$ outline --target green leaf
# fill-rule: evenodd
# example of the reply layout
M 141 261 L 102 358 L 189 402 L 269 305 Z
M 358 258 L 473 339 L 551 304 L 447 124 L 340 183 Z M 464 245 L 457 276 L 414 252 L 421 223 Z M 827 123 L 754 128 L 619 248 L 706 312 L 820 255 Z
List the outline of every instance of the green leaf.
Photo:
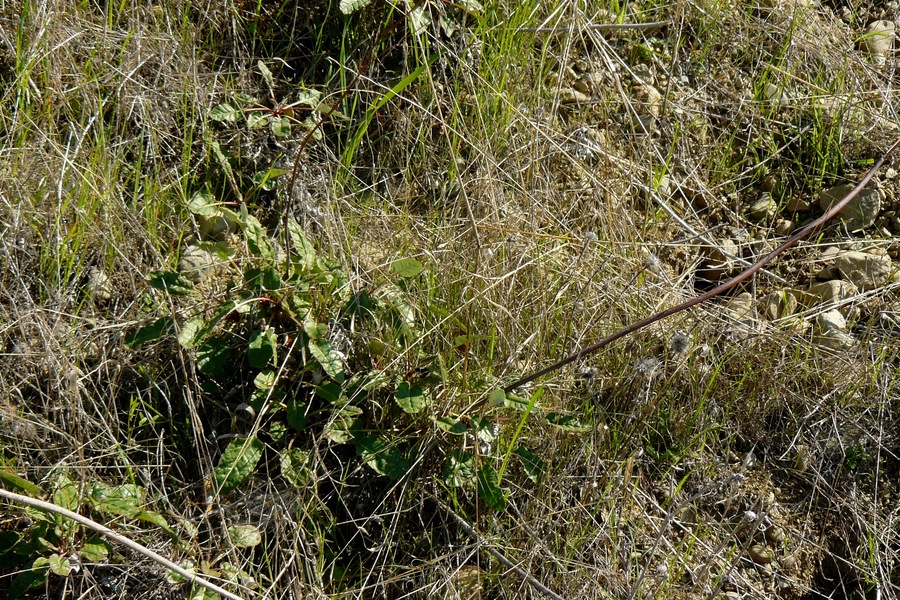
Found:
M 63 557 L 56 553 L 50 555 L 48 564 L 50 571 L 59 576 L 66 577 L 70 574 L 72 569 L 71 564 L 68 558 Z
M 482 5 L 476 0 L 458 0 L 459 5 L 468 13 L 483 13 L 484 9 Z
M 450 417 L 440 417 L 434 420 L 438 428 L 448 433 L 459 435 L 464 433 L 468 430 L 468 426 L 463 422 L 457 419 Z
M 228 537 L 234 546 L 247 548 L 256 546 L 260 544 L 262 540 L 260 531 L 254 525 L 240 525 L 228 527 Z
M 284 439 L 284 437 L 287 433 L 287 427 L 283 421 L 277 420 L 271 423 L 268 427 L 268 433 L 272 440 L 277 443 Z
M 262 371 L 256 375 L 253 382 L 255 387 L 259 390 L 270 390 L 275 387 L 277 376 L 276 371 L 269 369 Z
M 310 339 L 308 346 L 311 353 L 328 376 L 339 382 L 343 381 L 344 376 L 341 356 L 336 352 L 328 341 L 323 339 L 316 340 Z
M 276 168 L 272 167 L 265 171 L 260 171 L 254 174 L 252 181 L 254 185 L 267 191 L 274 189 L 275 185 L 275 179 L 291 172 L 290 170 Z
M 203 343 L 197 350 L 197 367 L 203 373 L 212 377 L 219 377 L 225 374 L 225 366 L 229 363 L 230 354 L 227 340 L 221 336 L 216 336 Z
M 362 422 L 357 418 L 344 414 L 337 414 L 333 421 L 329 423 L 325 429 L 325 436 L 332 442 L 338 444 L 344 444 L 353 441 L 362 427 Z
M 477 488 L 479 497 L 489 506 L 496 511 L 500 511 L 506 508 L 506 500 L 502 491 L 499 486 L 499 478 L 495 470 L 490 465 L 484 464 L 477 474 Z
M 248 113 L 247 122 L 248 127 L 252 129 L 263 127 L 269 122 L 269 114 L 262 111 L 253 111 Z
M 224 451 L 214 472 L 217 489 L 222 493 L 226 493 L 234 489 L 252 473 L 263 452 L 263 443 L 254 437 L 244 439 L 238 438 L 233 440 Z
M 443 478 L 446 484 L 451 487 L 461 487 L 470 484 L 475 478 L 475 469 L 474 456 L 456 449 L 449 456 L 443 470 Z
M 485 443 L 490 444 L 495 440 L 495 424 L 487 417 L 476 417 L 478 416 L 470 418 L 473 425 L 478 439 Z
M 525 446 L 521 445 L 514 451 L 525 469 L 527 475 L 533 482 L 538 483 L 546 470 L 546 464 L 542 459 L 531 452 Z
M 181 346 L 186 349 L 193 349 L 201 340 L 201 335 L 206 329 L 206 321 L 200 317 L 195 317 L 184 324 L 178 336 L 178 340 Z
M 505 403 L 506 398 L 506 394 L 504 390 L 499 388 L 492 391 L 489 396 L 489 406 L 499 406 Z
M 0 482 L 4 482 L 10 486 L 14 487 L 26 492 L 32 496 L 36 497 L 40 497 L 44 494 L 40 487 L 23 478 L 20 477 L 9 471 L 5 467 L 0 469 Z
M 529 411 L 529 407 L 533 407 L 536 402 L 531 402 L 533 400 L 510 393 L 505 395 L 503 401 L 504 406 L 511 408 L 519 412 L 525 412 Z
M 261 369 L 276 362 L 277 354 L 277 340 L 273 328 L 270 327 L 263 331 L 256 331 L 251 334 L 247 356 L 249 362 L 252 367 Z
M 298 488 L 303 488 L 311 481 L 312 475 L 309 464 L 309 453 L 300 449 L 292 448 L 281 452 L 280 459 L 281 473 L 289 482 Z
M 143 489 L 133 484 L 124 484 L 113 487 L 97 482 L 91 485 L 87 499 L 97 510 L 110 514 L 134 518 L 142 511 L 141 506 L 143 498 Z
M 346 401 L 346 397 L 344 395 L 342 385 L 332 381 L 327 381 L 316 387 L 316 396 L 332 404 L 336 404 L 343 400 Z
M 313 89 L 308 89 L 300 91 L 294 104 L 303 104 L 315 109 L 319 107 L 321 100 L 322 93 L 321 90 Z
M 272 73 L 262 60 L 259 60 L 257 65 L 266 83 L 270 88 L 274 88 L 274 78 Z
M 217 161 L 225 173 L 229 178 L 233 178 L 233 171 L 229 160 L 218 141 L 212 139 L 209 143 L 215 157 Z
M 185 296 L 190 294 L 194 287 L 192 282 L 179 273 L 170 271 L 154 271 L 149 274 L 148 278 L 148 282 L 150 286 L 165 292 L 172 296 Z
M 109 555 L 112 550 L 111 544 L 100 538 L 95 536 L 88 539 L 83 546 L 81 552 L 81 559 L 94 562 L 99 562 L 105 560 Z
M 157 526 L 167 531 L 171 531 L 170 527 L 164 516 L 157 512 L 153 511 L 141 510 L 136 516 L 137 519 Z
M 364 462 L 379 474 L 386 476 L 393 480 L 397 480 L 404 476 L 410 467 L 410 462 L 402 454 L 398 448 L 389 441 L 381 437 L 369 436 L 359 440 L 356 444 L 358 453 Z
M 217 205 L 213 194 L 207 190 L 200 190 L 193 195 L 188 204 L 188 210 L 192 213 L 196 215 L 208 217 L 215 217 L 220 215 L 220 209 Z
M 305 274 L 315 269 L 317 254 L 313 245 L 306 237 L 300 224 L 293 220 L 288 223 L 288 228 L 295 262 Z
M 9 600 L 14 600 L 24 594 L 29 590 L 44 584 L 46 580 L 46 576 L 49 569 L 49 559 L 45 557 L 39 557 L 32 562 L 29 570 L 23 572 L 13 579 L 8 590 Z
M 353 13 L 363 8 L 372 2 L 372 0 L 340 0 L 339 8 L 343 14 L 348 15 Z
M 229 101 L 215 106 L 210 113 L 209 117 L 214 121 L 221 122 L 227 122 L 234 123 L 240 120 L 242 113 L 242 109 Z
M 249 249 L 251 253 L 260 258 L 270 260 L 274 260 L 275 254 L 274 246 L 269 238 L 265 229 L 255 217 L 248 215 L 243 217 L 242 222 Z
M 397 388 L 395 392 L 395 399 L 397 403 L 406 413 L 415 414 L 424 409 L 427 404 L 427 398 L 423 392 L 421 385 L 415 384 L 411 386 L 408 381 L 402 381 Z
M 408 279 L 417 276 L 424 268 L 420 262 L 412 258 L 406 258 L 395 261 L 392 265 L 392 269 L 395 275 L 399 277 Z
M 547 414 L 546 417 L 548 423 L 562 430 L 575 433 L 583 433 L 589 431 L 590 427 L 584 424 L 575 416 L 552 412 Z
M 288 425 L 294 429 L 299 431 L 305 427 L 307 420 L 308 405 L 293 396 L 287 399 L 286 408 L 286 417 Z
M 270 119 L 270 127 L 273 134 L 277 137 L 286 137 L 290 135 L 291 131 L 291 125 L 290 121 L 287 117 L 279 116 L 275 116 Z

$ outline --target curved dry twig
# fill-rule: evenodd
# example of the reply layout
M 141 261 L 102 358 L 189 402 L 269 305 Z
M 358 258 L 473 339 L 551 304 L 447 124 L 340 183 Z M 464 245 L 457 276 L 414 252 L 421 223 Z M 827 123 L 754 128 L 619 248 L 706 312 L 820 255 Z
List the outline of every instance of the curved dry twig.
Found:
M 832 218 L 862 191 L 885 161 L 900 145 L 900 139 L 897 139 L 850 192 L 821 216 L 796 232 L 785 242 L 735 277 L 707 292 L 668 309 L 662 311 L 626 327 L 590 346 L 581 349 L 549 366 L 532 373 L 513 382 L 503 388 L 505 392 L 511 392 L 520 387 L 579 359 L 594 353 L 616 340 L 640 330 L 649 325 L 715 297 L 745 281 L 759 271 L 773 259 L 821 227 Z
M 115 532 L 107 527 L 79 514 L 49 502 L 14 493 L 0 488 L 0 496 L 11 501 L 61 515 L 95 531 L 115 542 L 121 544 L 150 559 L 183 577 L 187 580 L 221 595 L 230 600 L 244 600 L 243 598 L 228 591 L 187 570 L 140 544 Z

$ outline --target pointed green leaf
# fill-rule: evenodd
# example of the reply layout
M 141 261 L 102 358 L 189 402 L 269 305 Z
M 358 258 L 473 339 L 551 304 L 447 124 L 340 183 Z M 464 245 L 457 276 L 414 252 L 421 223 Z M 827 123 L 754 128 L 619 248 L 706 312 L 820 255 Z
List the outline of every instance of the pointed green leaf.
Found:
M 435 419 L 435 423 L 439 429 L 449 433 L 458 435 L 464 433 L 468 430 L 468 426 L 463 422 L 457 419 L 450 417 L 440 417 Z
M 214 471 L 215 480 L 217 487 L 221 493 L 226 493 L 234 489 L 252 473 L 263 452 L 263 443 L 254 437 L 244 439 L 238 438 L 233 440 L 224 451 Z
M 495 424 L 487 417 L 472 417 L 471 420 L 473 426 L 476 432 L 478 439 L 485 443 L 490 444 L 495 440 Z
M 484 464 L 477 474 L 477 488 L 479 497 L 489 506 L 493 509 L 499 511 L 503 510 L 506 505 L 506 500 L 502 491 L 499 486 L 499 478 L 497 473 L 490 465 Z
M 29 569 L 21 573 L 14 578 L 11 583 L 8 592 L 10 600 L 14 600 L 24 594 L 29 590 L 44 584 L 46 580 L 46 576 L 49 569 L 49 559 L 45 557 L 39 557 L 32 562 Z
M 562 430 L 575 433 L 583 433 L 589 431 L 590 427 L 584 424 L 575 416 L 552 412 L 547 414 L 546 418 L 548 423 Z
M 274 78 L 272 73 L 262 60 L 259 60 L 257 65 L 266 83 L 270 88 L 274 88 Z
M 502 389 L 499 388 L 492 391 L 489 397 L 489 406 L 499 406 L 505 403 L 506 397 L 506 392 Z
M 341 356 L 336 352 L 328 341 L 323 339 L 316 340 L 310 339 L 308 346 L 311 353 L 328 376 L 339 382 L 343 381 L 344 376 Z
M 44 494 L 40 487 L 23 478 L 22 478 L 6 469 L 8 468 L 4 467 L 0 469 L 0 482 L 4 482 L 8 485 L 26 492 L 32 496 L 36 497 L 40 497 Z
M 275 254 L 274 246 L 269 238 L 265 229 L 258 219 L 250 215 L 242 215 L 242 223 L 250 252 L 256 256 L 268 260 L 274 260 Z
M 418 275 L 424 268 L 420 262 L 412 258 L 406 258 L 395 261 L 392 265 L 392 269 L 395 275 L 402 278 L 412 278 Z
M 230 353 L 227 340 L 220 336 L 216 336 L 203 343 L 197 350 L 197 367 L 203 373 L 212 377 L 219 377 L 223 375 L 225 371 L 225 367 L 228 363 L 230 357 Z
M 245 548 L 257 546 L 261 543 L 262 539 L 260 531 L 254 525 L 240 525 L 228 527 L 228 535 L 231 542 L 237 547 L 245 547 Z
M 538 483 L 546 470 L 546 464 L 542 459 L 531 452 L 524 446 L 520 445 L 515 452 L 520 461 L 525 469 L 527 475 L 533 482 Z

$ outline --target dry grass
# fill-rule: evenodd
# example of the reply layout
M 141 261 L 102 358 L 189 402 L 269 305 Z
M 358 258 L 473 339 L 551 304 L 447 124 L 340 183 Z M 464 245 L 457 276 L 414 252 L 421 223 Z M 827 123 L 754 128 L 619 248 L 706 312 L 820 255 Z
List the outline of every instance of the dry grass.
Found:
M 821 268 L 816 259 L 826 246 L 880 248 L 896 256 L 897 179 L 880 179 L 886 197 L 876 225 L 851 235 L 837 225 L 795 250 L 743 289 L 753 296 L 752 318 L 741 323 L 723 300 L 663 322 L 539 382 L 540 404 L 530 415 L 481 404 L 498 382 L 524 374 L 708 287 L 716 247 L 751 260 L 816 212 L 788 213 L 788 202 L 855 178 L 898 134 L 893 53 L 878 67 L 858 48 L 863 29 L 873 18 L 897 19 L 896 6 L 831 7 L 796 3 L 495 3 L 478 19 L 447 3 L 424 3 L 435 20 L 419 38 L 387 4 L 376 3 L 345 20 L 330 3 L 174 1 L 161 5 L 0 1 L 0 254 L 0 462 L 51 494 L 62 472 L 79 485 L 82 510 L 91 483 L 134 484 L 145 492 L 141 505 L 164 516 L 174 535 L 139 519 L 108 516 L 112 527 L 173 558 L 186 559 L 250 597 L 527 598 L 541 595 L 488 552 L 487 545 L 564 598 L 897 598 L 897 283 L 856 295 L 844 303 L 857 344 L 839 351 L 821 346 L 813 323 L 826 306 L 804 306 L 793 326 L 767 318 L 763 299 L 773 289 L 805 289 Z M 187 246 L 203 236 L 187 201 L 204 185 L 225 202 L 236 199 L 210 141 L 227 150 L 241 187 L 254 172 L 299 161 L 297 180 L 254 198 L 249 207 L 280 241 L 285 214 L 298 220 L 321 253 L 339 262 L 353 289 L 379 289 L 397 257 L 416 257 L 427 270 L 406 288 L 423 336 L 384 368 L 404 373 L 424 364 L 441 364 L 429 417 L 488 417 L 494 435 L 447 435 L 425 416 L 406 425 L 386 425 L 391 407 L 372 403 L 373 421 L 400 436 L 413 465 L 399 481 L 377 476 L 348 444 L 331 443 L 316 425 L 290 432 L 291 443 L 310 452 L 311 480 L 297 487 L 283 475 L 273 440 L 255 473 L 237 491 L 217 496 L 208 486 L 227 442 L 261 427 L 241 404 L 253 376 L 234 373 L 216 389 L 198 367 L 196 352 L 165 339 L 134 349 L 123 343 L 136 326 L 157 317 L 209 315 L 253 257 L 244 246 L 194 300 L 164 297 L 145 283 L 150 271 L 176 268 Z M 285 137 L 210 121 L 211 108 L 238 93 L 287 103 L 312 86 L 343 114 L 325 122 L 322 139 L 307 139 L 301 126 Z M 186 592 L 151 565 L 118 551 L 29 593 L 65 597 L 181 597 Z M 441 471 L 454 450 L 503 472 L 506 510 L 491 510 L 475 487 L 449 487 Z M 545 475 L 535 483 L 512 453 L 522 444 L 545 462 Z M 10 505 L 0 532 L 32 532 L 35 516 Z M 769 177 L 778 212 L 758 220 L 748 212 Z M 233 544 L 226 530 L 247 523 L 264 534 L 254 549 Z M 79 554 L 88 534 L 79 531 L 52 552 Z M 0 537 L 0 591 L 23 566 L 10 568 Z M 546 422 L 553 412 L 578 418 L 578 432 Z M 435 495 L 482 535 L 477 539 L 432 500 Z M 644 28 L 596 28 L 612 23 L 665 23 Z M 366 111 L 393 88 L 399 94 L 368 116 Z M 261 59 L 275 75 L 271 90 L 256 65 Z M 399 81 L 422 64 L 421 76 L 401 90 Z M 290 393 L 313 396 L 299 378 Z

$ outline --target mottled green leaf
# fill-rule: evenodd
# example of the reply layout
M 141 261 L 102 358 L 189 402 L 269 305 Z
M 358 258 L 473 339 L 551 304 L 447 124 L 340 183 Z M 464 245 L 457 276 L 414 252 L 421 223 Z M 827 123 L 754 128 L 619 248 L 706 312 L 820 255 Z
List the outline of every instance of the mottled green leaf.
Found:
M 341 356 L 337 353 L 328 341 L 323 339 L 316 340 L 310 339 L 308 346 L 311 353 L 318 362 L 327 375 L 338 382 L 343 381 L 344 376 Z
M 253 111 L 248 113 L 247 120 L 247 124 L 249 128 L 253 129 L 265 126 L 269 121 L 269 114 L 265 112 L 259 111 Z
M 20 477 L 2 467 L 0 470 L 0 482 L 4 482 L 8 485 L 6 487 L 12 486 L 26 492 L 32 496 L 39 497 L 43 495 L 43 492 L 40 487 L 23 478 Z
M 303 488 L 310 482 L 312 475 L 309 464 L 309 453 L 301 449 L 293 448 L 281 452 L 280 459 L 281 473 L 290 483 L 299 488 Z
M 194 287 L 192 282 L 179 273 L 171 271 L 153 271 L 148 276 L 148 282 L 150 286 L 165 292 L 173 296 L 185 296 L 190 294 Z
M 461 487 L 469 484 L 475 479 L 475 468 L 474 455 L 455 450 L 448 457 L 443 470 L 443 478 L 446 484 L 451 487 Z
M 201 340 L 201 335 L 206 329 L 206 321 L 200 317 L 195 317 L 184 324 L 178 336 L 178 340 L 181 346 L 186 349 L 193 349 Z
M 275 385 L 278 376 L 274 370 L 269 369 L 260 372 L 255 377 L 253 382 L 255 387 L 259 390 L 263 390 L 263 391 L 272 389 Z
M 290 121 L 287 117 L 279 116 L 275 116 L 270 119 L 270 127 L 273 134 L 277 137 L 286 137 L 290 135 L 291 131 L 291 125 Z
M 236 525 L 228 528 L 228 535 L 231 542 L 238 547 L 253 547 L 260 544 L 262 540 L 260 531 L 254 525 Z
M 29 590 L 44 584 L 46 580 L 46 576 L 49 569 L 49 559 L 46 557 L 39 557 L 32 562 L 29 569 L 14 577 L 8 590 L 9 600 L 14 600 L 24 594 Z
M 242 116 L 242 109 L 229 101 L 215 106 L 210 113 L 210 117 L 213 121 L 234 123 L 240 120 Z
M 222 493 L 226 493 L 234 489 L 252 473 L 263 452 L 263 443 L 254 437 L 244 439 L 238 438 L 233 440 L 224 451 L 214 472 L 217 489 Z
M 372 0 L 340 0 L 339 8 L 343 14 L 348 15 L 353 13 L 363 8 L 372 2 Z
M 109 555 L 112 549 L 111 544 L 100 538 L 95 536 L 90 538 L 83 546 L 81 552 L 81 556 L 82 560 L 94 562 L 99 562 L 105 560 Z
M 453 434 L 460 434 L 464 433 L 468 430 L 468 426 L 463 422 L 457 419 L 450 417 L 440 417 L 434 420 L 437 427 L 446 432 Z
M 499 486 L 499 477 L 495 470 L 489 465 L 485 464 L 478 470 L 477 477 L 477 488 L 479 497 L 489 506 L 493 509 L 499 511 L 504 509 L 506 505 L 506 500 L 502 491 Z

